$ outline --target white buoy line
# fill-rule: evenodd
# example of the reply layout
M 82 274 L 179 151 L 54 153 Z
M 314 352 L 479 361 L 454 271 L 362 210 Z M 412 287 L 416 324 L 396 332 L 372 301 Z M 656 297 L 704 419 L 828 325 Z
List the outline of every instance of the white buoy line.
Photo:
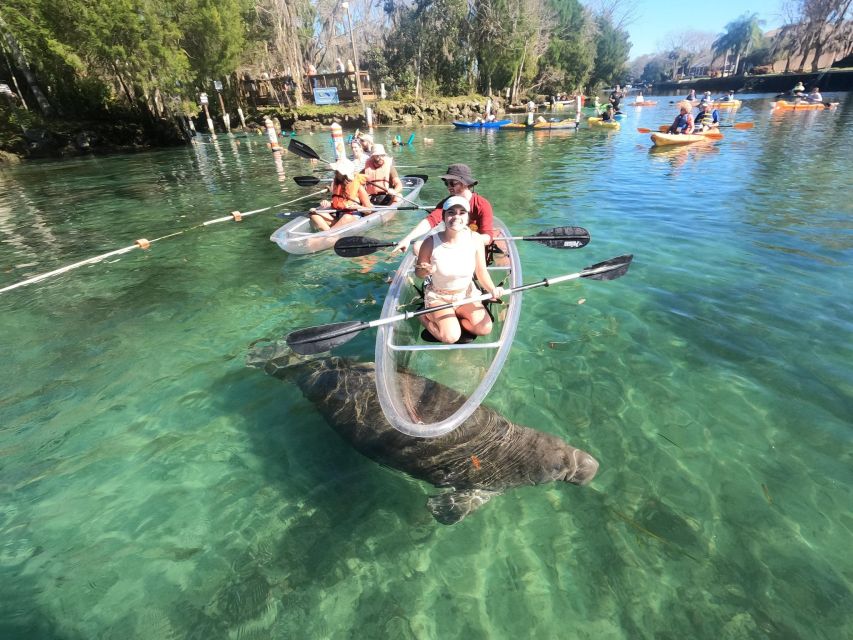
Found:
M 36 283 L 73 270 L 86 265 L 97 263 L 107 258 L 124 254 L 137 249 L 147 250 L 155 242 L 181 235 L 192 230 L 223 222 L 231 221 L 238 222 L 250 215 L 289 205 L 302 200 L 327 193 L 326 189 L 278 204 L 246 212 L 233 211 L 230 215 L 206 221 L 189 228 L 150 240 L 143 238 L 137 239 L 133 245 L 118 249 L 26 279 L 0 289 L 0 294 L 25 286 Z

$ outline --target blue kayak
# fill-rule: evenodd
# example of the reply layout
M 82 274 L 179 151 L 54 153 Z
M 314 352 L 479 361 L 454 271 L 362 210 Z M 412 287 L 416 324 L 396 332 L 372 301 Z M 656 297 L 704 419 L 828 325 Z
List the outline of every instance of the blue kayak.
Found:
M 507 119 L 505 120 L 499 120 L 488 122 L 473 122 L 453 121 L 452 124 L 458 128 L 499 128 L 504 125 L 511 123 L 512 119 Z

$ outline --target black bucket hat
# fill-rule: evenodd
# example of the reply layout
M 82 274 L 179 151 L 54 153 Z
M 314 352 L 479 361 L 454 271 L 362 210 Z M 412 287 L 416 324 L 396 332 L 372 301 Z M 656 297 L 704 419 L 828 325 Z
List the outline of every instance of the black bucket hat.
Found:
M 457 180 L 469 186 L 474 186 L 478 184 L 478 181 L 473 178 L 470 168 L 465 164 L 453 164 L 449 166 L 445 175 L 440 176 L 440 179 L 445 180 Z

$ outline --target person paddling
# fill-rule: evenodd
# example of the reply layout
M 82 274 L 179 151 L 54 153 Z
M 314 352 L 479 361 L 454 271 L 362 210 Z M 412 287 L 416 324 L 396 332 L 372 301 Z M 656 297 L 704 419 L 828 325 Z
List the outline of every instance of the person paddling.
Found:
M 669 128 L 668 133 L 673 134 L 689 134 L 693 133 L 694 125 L 693 119 L 691 114 L 692 106 L 690 102 L 685 100 L 678 103 L 680 113 L 676 117 L 673 123 Z
M 813 87 L 811 91 L 806 98 L 809 103 L 823 103 L 822 95 L 818 87 Z
M 475 273 L 479 283 L 497 300 L 504 294 L 503 288 L 494 284 L 486 266 L 485 244 L 480 234 L 473 232 L 469 227 L 469 201 L 463 196 L 450 196 L 443 204 L 442 215 L 446 230 L 428 237 L 420 246 L 415 272 L 416 276 L 424 279 L 424 304 L 426 308 L 457 302 L 482 294 L 472 278 Z M 434 312 L 420 317 L 422 323 L 433 337 L 444 343 L 453 344 L 460 340 L 464 331 L 475 336 L 487 335 L 492 329 L 492 321 L 481 301 L 475 301 L 450 309 Z
M 440 177 L 447 187 L 449 194 L 448 198 L 454 196 L 463 197 L 469 204 L 469 223 L 472 229 L 481 235 L 484 243 L 488 244 L 495 238 L 495 232 L 493 226 L 493 208 L 487 199 L 471 190 L 479 182 L 473 178 L 470 168 L 464 164 L 458 163 L 449 166 L 446 174 Z M 392 253 L 405 252 L 414 239 L 423 236 L 443 220 L 443 207 L 447 198 L 437 204 L 435 209 L 424 219 L 419 222 L 394 248 Z M 412 246 L 413 251 L 417 256 L 421 242 L 415 242 Z
M 615 121 L 615 113 L 613 104 L 608 104 L 603 112 L 602 111 L 601 120 L 602 122 L 606 122 Z
M 373 152 L 365 162 L 363 173 L 366 178 L 365 187 L 372 203 L 379 206 L 388 206 L 400 202 L 399 194 L 403 188 L 402 182 L 393 163 L 393 158 L 387 156 L 383 145 L 378 143 L 373 146 Z
M 330 164 L 330 168 L 335 171 L 333 182 L 329 188 L 332 194 L 331 200 L 321 200 L 320 208 L 332 208 L 336 210 L 332 212 L 319 211 L 315 209 L 311 209 L 310 220 L 319 231 L 326 231 L 333 227 L 349 224 L 368 213 L 372 207 L 369 196 L 364 186 L 364 176 L 356 175 L 356 168 L 353 162 L 346 158 L 342 158 L 336 162 Z M 359 205 L 368 211 L 364 212 L 353 210 Z
M 713 109 L 713 103 L 709 101 L 703 100 L 699 107 L 699 111 L 694 120 L 694 132 L 702 132 L 719 128 L 719 115 L 717 109 Z

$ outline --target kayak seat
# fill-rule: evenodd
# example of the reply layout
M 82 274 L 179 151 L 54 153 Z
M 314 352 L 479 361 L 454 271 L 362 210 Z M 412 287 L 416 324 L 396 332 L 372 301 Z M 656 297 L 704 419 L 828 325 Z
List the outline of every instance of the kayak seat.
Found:
M 456 342 L 455 344 L 467 344 L 473 342 L 478 336 L 470 333 L 463 328 L 460 338 Z M 436 343 L 441 342 L 425 328 L 421 331 L 421 337 L 425 342 Z

